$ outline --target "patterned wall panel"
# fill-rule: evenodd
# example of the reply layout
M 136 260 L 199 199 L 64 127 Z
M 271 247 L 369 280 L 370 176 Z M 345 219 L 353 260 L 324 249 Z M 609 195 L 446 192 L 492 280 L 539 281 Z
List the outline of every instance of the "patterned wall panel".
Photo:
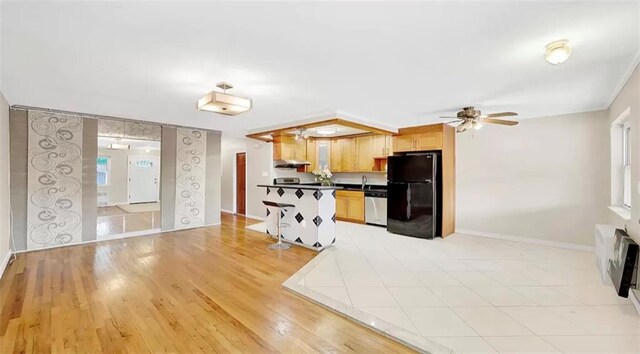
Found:
M 176 155 L 176 184 L 175 227 L 177 229 L 204 225 L 205 191 L 206 159 L 206 131 L 186 128 L 177 128 Z
M 161 125 L 136 122 L 121 120 L 101 118 L 98 125 L 98 135 L 105 137 L 126 138 L 144 140 L 161 141 Z
M 81 117 L 48 112 L 28 111 L 28 166 L 27 245 L 28 250 L 80 242 L 82 238 L 82 165 L 83 121 Z

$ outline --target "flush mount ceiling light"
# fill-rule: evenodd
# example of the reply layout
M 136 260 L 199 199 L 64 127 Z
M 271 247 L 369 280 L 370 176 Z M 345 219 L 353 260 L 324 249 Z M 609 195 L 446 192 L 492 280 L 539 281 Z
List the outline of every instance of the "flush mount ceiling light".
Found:
M 107 146 L 108 149 L 113 150 L 128 150 L 130 149 L 130 145 L 127 144 L 113 143 Z
M 552 42 L 546 45 L 545 50 L 545 59 L 550 63 L 554 65 L 560 64 L 564 62 L 568 59 L 571 54 L 572 49 L 570 45 L 568 40 L 564 39 Z
M 320 128 L 315 130 L 316 133 L 322 135 L 332 135 L 336 133 L 338 129 L 334 128 Z
M 247 111 L 252 108 L 252 103 L 251 99 L 244 98 L 227 94 L 226 95 L 226 90 L 234 87 L 230 83 L 220 82 L 216 86 L 224 91 L 222 92 L 213 91 L 198 100 L 197 105 L 197 109 L 202 110 L 209 111 L 221 114 L 233 116 Z

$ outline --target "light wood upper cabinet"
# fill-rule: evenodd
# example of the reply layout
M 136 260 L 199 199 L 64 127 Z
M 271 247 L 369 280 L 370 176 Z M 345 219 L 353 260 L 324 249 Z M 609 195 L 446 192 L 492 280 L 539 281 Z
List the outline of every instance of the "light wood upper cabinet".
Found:
M 419 151 L 440 150 L 442 149 L 442 132 L 423 132 L 425 133 L 403 134 L 393 137 L 393 151 L 396 152 Z
M 310 164 L 305 167 L 306 172 L 311 172 L 316 169 L 318 169 L 317 148 L 317 143 L 315 139 L 307 139 L 306 142 L 306 148 L 307 152 L 306 157 L 306 161 L 310 162 Z
M 369 135 L 365 136 L 360 136 L 355 138 L 357 162 L 356 160 L 356 172 L 370 172 L 375 170 L 375 158 L 380 158 L 388 156 L 389 147 L 387 144 L 389 140 L 386 135 Z
M 274 159 L 291 160 L 305 161 L 307 158 L 307 141 L 303 139 L 297 140 L 292 136 L 283 134 L 278 136 L 274 137 L 273 143 L 273 147 Z
M 395 152 L 410 151 L 414 151 L 415 143 L 415 134 L 409 134 L 405 135 L 393 136 L 393 151 Z
M 340 138 L 338 139 L 334 139 L 331 144 L 331 154 L 330 169 L 334 172 L 351 172 L 356 171 L 356 148 L 355 139 L 351 138 Z
M 330 170 L 334 172 L 342 172 L 341 165 L 342 167 L 342 153 L 341 144 L 339 140 L 335 140 L 331 142 L 330 153 Z

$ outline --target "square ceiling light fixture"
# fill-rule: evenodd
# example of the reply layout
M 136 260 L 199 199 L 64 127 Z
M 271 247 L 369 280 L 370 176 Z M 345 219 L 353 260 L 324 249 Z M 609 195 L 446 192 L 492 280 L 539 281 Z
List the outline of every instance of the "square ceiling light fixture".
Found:
M 234 116 L 252 109 L 252 100 L 228 94 L 226 94 L 226 90 L 234 87 L 230 83 L 220 82 L 216 86 L 224 91 L 222 92 L 213 91 L 198 100 L 197 107 L 200 110 L 204 110 L 226 115 Z

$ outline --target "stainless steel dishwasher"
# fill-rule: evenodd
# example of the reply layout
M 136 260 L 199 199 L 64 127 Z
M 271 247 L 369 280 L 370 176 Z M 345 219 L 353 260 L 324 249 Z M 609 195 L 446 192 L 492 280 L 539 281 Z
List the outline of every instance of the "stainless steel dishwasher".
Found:
M 386 226 L 387 222 L 387 191 L 381 190 L 365 190 L 365 222 L 368 224 L 383 226 Z

